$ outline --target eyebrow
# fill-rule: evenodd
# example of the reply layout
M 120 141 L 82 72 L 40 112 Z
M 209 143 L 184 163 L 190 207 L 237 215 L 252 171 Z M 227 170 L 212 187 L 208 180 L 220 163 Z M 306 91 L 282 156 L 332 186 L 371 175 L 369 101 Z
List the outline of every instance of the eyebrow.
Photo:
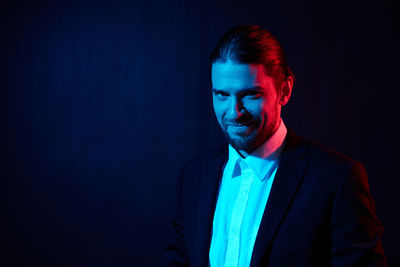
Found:
M 263 91 L 263 88 L 260 86 L 256 86 L 254 87 L 242 89 L 238 91 L 239 93 L 248 92 L 258 92 Z M 216 93 L 223 92 L 227 92 L 225 91 L 220 89 L 212 88 L 212 92 Z

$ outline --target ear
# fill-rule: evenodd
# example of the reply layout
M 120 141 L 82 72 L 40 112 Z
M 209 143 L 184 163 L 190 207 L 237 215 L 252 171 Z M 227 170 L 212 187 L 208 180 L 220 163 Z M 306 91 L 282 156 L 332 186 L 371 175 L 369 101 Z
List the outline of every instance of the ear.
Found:
M 288 102 L 290 98 L 293 86 L 293 79 L 290 75 L 282 84 L 282 87 L 280 91 L 281 93 L 279 99 L 279 104 L 282 106 L 286 105 Z

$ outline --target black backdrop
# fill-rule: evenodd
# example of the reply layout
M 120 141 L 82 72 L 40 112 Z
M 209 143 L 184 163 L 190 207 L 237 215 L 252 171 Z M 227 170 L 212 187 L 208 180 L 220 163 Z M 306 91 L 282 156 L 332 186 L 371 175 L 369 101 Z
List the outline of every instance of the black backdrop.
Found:
M 159 1 L 11 1 L 1 4 L 1 149 L 1 250 L 7 255 L 0 258 L 0 266 L 159 266 L 162 245 L 170 233 L 169 219 L 175 197 L 174 185 L 181 166 L 185 159 L 223 141 L 212 112 L 208 65 L 208 54 L 224 31 L 238 24 L 258 24 L 268 29 L 281 41 L 290 64 L 297 77 L 292 98 L 283 115 L 285 122 L 302 136 L 322 143 L 361 161 L 367 168 L 371 190 L 376 202 L 378 215 L 385 227 L 383 242 L 390 266 L 400 265 L 400 258 L 397 252 L 399 236 L 398 196 L 396 192 L 399 186 L 397 125 L 398 121 L 394 77 L 398 63 L 395 59 L 397 36 L 394 32 L 394 6 L 386 2 L 310 1 Z

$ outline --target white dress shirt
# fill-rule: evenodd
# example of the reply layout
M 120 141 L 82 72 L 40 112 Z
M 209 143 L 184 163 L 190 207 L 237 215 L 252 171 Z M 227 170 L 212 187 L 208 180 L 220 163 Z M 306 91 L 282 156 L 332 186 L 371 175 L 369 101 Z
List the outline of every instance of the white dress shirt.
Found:
M 255 151 L 244 158 L 229 144 L 229 156 L 228 161 L 224 169 L 214 216 L 212 237 L 209 255 L 209 259 L 211 267 L 245 267 L 250 265 L 252 253 L 259 227 L 279 162 L 279 157 L 282 151 L 287 130 L 281 118 L 280 125 L 273 135 Z

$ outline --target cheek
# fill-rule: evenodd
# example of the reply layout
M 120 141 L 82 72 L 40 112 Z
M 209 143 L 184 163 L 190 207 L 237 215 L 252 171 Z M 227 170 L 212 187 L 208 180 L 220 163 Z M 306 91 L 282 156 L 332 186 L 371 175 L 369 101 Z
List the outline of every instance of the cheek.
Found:
M 223 108 L 221 104 L 222 103 L 216 102 L 218 101 L 213 101 L 213 104 L 214 112 L 218 121 L 220 121 L 223 115 Z
M 274 124 L 277 118 L 277 106 L 275 105 L 264 105 L 262 109 L 262 113 L 263 119 L 265 124 L 270 125 L 270 124 Z
M 263 102 L 261 101 L 250 101 L 244 104 L 246 110 L 254 117 L 263 117 L 264 109 Z

